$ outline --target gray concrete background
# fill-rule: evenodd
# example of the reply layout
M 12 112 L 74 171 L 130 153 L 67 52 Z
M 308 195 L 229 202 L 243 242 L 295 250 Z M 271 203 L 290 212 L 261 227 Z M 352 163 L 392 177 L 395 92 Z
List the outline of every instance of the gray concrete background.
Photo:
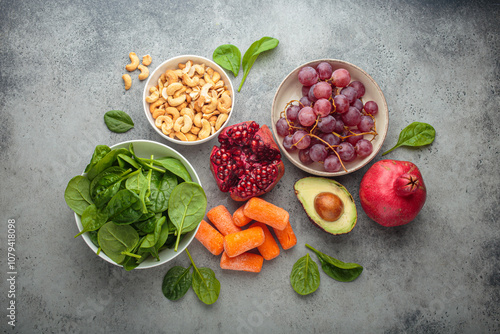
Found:
M 0 236 L 0 329 L 9 333 L 477 333 L 500 332 L 500 287 L 499 176 L 500 1 L 219 1 L 140 2 L 132 1 L 1 1 L 0 6 L 1 45 L 0 50 L 1 221 Z M 428 188 L 428 200 L 416 220 L 403 227 L 386 229 L 371 221 L 362 210 L 358 198 L 359 183 L 368 166 L 352 175 L 336 178 L 351 191 L 358 205 L 358 224 L 351 233 L 339 237 L 326 234 L 310 224 L 293 193 L 293 182 L 307 175 L 285 160 L 286 175 L 266 198 L 290 211 L 298 238 L 298 245 L 267 264 L 259 274 L 222 271 L 216 259 L 195 240 L 189 248 L 198 265 L 213 268 L 222 286 L 219 299 L 212 307 L 200 303 L 192 290 L 181 300 L 172 303 L 161 294 L 162 277 L 172 265 L 188 265 L 185 253 L 171 263 L 154 269 L 127 272 L 96 257 L 82 240 L 73 238 L 77 231 L 72 212 L 62 198 L 67 182 L 85 167 L 97 143 L 110 145 L 130 139 L 147 139 L 163 142 L 144 119 L 141 97 L 144 84 L 135 79 L 131 91 L 124 91 L 121 77 L 130 52 L 153 55 L 151 69 L 174 55 L 195 54 L 210 58 L 217 45 L 232 43 L 244 53 L 251 43 L 264 36 L 279 38 L 280 46 L 258 58 L 237 98 L 231 123 L 251 120 L 270 125 L 271 102 L 281 80 L 294 68 L 313 59 L 334 58 L 349 61 L 366 70 L 383 89 L 390 111 L 390 126 L 383 150 L 393 146 L 402 128 L 414 121 L 429 122 L 438 133 L 434 144 L 420 149 L 398 148 L 385 158 L 413 161 L 420 168 Z M 320 289 L 310 296 L 298 296 L 289 285 L 289 275 L 294 262 L 306 253 L 305 242 L 340 259 L 362 264 L 366 270 L 354 283 L 338 283 L 322 273 Z M 208 195 L 209 208 L 224 203 L 232 211 L 239 205 L 217 190 L 208 165 L 209 152 L 215 140 L 193 148 L 173 145 L 195 165 Z M 7 219 L 16 220 L 16 327 L 8 326 Z M 103 122 L 103 114 L 112 108 L 127 111 L 135 121 L 135 128 L 124 134 L 110 133 Z M 239 86 L 242 74 L 232 81 Z

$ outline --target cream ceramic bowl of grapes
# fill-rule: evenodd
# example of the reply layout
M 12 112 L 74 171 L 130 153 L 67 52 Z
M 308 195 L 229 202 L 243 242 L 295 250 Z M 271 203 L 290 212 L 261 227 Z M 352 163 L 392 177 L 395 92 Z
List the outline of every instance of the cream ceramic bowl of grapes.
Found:
M 169 142 L 181 145 L 195 145 L 204 143 L 216 137 L 228 123 L 233 113 L 234 99 L 235 95 L 232 83 L 225 71 L 213 61 L 204 57 L 193 55 L 180 55 L 167 60 L 158 66 L 151 74 L 146 83 L 143 94 L 143 104 L 145 115 L 152 128 L 163 138 Z
M 345 61 L 332 59 L 319 59 L 301 65 L 288 74 L 279 86 L 274 98 L 272 106 L 271 121 L 274 134 L 282 152 L 295 166 L 311 174 L 328 177 L 340 176 L 354 172 L 366 165 L 378 154 L 386 137 L 389 122 L 387 104 L 381 89 L 372 77 L 359 67 Z

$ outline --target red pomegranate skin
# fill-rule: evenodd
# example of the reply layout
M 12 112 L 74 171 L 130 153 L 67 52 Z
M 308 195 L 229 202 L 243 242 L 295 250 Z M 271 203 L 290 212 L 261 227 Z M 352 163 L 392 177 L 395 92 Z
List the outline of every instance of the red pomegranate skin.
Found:
M 388 227 L 403 225 L 408 223 L 415 219 L 425 203 L 426 197 L 426 188 L 421 174 L 417 166 L 411 162 L 385 159 L 377 162 L 370 167 L 363 177 L 360 186 L 359 196 L 362 208 L 369 217 L 381 225 Z

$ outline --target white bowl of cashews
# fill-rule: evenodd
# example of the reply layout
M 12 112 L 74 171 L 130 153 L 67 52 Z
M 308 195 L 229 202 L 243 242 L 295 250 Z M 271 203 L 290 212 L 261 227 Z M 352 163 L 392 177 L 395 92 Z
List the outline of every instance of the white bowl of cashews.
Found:
M 224 70 L 214 62 L 204 57 L 192 55 L 182 55 L 170 59 L 164 62 L 152 72 L 146 84 L 143 95 L 143 103 L 146 116 L 150 124 L 157 133 L 168 141 L 183 145 L 195 145 L 203 143 L 215 138 L 230 120 L 234 103 L 234 91 L 232 83 Z

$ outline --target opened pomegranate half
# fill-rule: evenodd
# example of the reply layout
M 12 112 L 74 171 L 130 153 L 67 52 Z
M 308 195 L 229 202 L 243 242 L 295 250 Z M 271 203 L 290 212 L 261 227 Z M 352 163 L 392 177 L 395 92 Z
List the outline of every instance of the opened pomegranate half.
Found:
M 252 197 L 259 196 L 271 190 L 278 182 L 284 173 L 284 165 L 281 159 L 281 153 L 269 129 L 265 124 L 261 127 L 255 121 L 248 121 L 225 128 L 218 136 L 220 147 L 214 146 L 210 157 L 210 166 L 220 191 L 229 192 L 232 199 L 238 201 L 245 201 Z

